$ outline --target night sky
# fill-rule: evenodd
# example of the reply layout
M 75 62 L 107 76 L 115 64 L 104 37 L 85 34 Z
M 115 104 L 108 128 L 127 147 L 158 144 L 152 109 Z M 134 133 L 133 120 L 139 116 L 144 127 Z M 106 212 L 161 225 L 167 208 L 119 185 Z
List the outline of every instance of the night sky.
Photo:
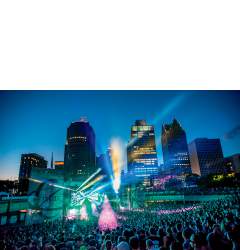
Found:
M 162 153 L 160 141 L 161 127 L 163 123 L 171 122 L 174 117 L 180 122 L 186 132 L 188 143 L 197 137 L 220 138 L 222 144 L 224 156 L 228 156 L 235 153 L 240 153 L 240 117 L 239 113 L 240 103 L 240 91 L 0 91 L 0 113 L 1 117 L 0 128 L 0 174 L 1 179 L 18 176 L 21 154 L 34 152 L 44 156 L 50 163 L 52 151 L 54 155 L 54 160 L 64 160 L 64 146 L 66 138 L 66 130 L 72 121 L 76 121 L 83 117 L 87 117 L 95 132 L 97 153 L 104 153 L 108 147 L 112 137 L 119 137 L 126 143 L 129 139 L 131 126 L 136 119 L 146 119 L 149 124 L 155 125 L 158 155 L 160 162 L 162 161 Z

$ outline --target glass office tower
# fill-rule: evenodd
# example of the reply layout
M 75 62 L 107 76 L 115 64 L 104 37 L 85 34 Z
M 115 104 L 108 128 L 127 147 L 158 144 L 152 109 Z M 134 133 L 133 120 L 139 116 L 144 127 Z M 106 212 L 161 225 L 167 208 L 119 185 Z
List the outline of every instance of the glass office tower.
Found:
M 184 130 L 176 119 L 174 119 L 172 123 L 168 124 L 164 124 L 162 127 L 162 135 L 161 137 L 162 147 L 164 166 L 165 171 L 166 171 L 173 175 L 183 175 L 191 173 L 191 168 L 187 142 L 186 135 L 185 131 Z
M 127 151 L 128 169 L 128 173 L 134 174 L 137 177 L 147 180 L 151 179 L 150 178 L 158 175 L 158 162 L 156 148 L 154 128 L 152 125 L 147 125 L 146 120 L 137 120 L 131 128 L 131 139 L 128 144 Z
M 198 175 L 203 176 L 210 174 L 224 173 L 225 172 L 224 165 L 224 161 L 222 149 L 220 139 L 199 138 L 192 141 L 189 145 L 190 160 L 191 159 L 192 172 Z

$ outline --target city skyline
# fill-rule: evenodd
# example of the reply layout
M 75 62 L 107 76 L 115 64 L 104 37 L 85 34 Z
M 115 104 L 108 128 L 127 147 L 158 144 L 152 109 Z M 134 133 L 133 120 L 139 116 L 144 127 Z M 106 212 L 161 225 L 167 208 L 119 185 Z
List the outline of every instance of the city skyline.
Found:
M 96 134 L 96 146 L 97 154 L 105 153 L 112 137 L 120 137 L 126 144 L 130 137 L 131 125 L 137 119 L 145 119 L 148 124 L 154 125 L 156 138 L 158 157 L 162 163 L 162 153 L 160 139 L 162 124 L 170 122 L 175 117 L 181 124 L 186 132 L 188 143 L 197 138 L 220 138 L 222 145 L 224 156 L 240 152 L 240 141 L 239 130 L 240 119 L 238 113 L 238 107 L 240 103 L 240 91 L 235 91 L 0 91 L 0 103 L 2 108 L 0 129 L 1 133 L 0 151 L 1 180 L 13 176 L 18 177 L 21 154 L 28 153 L 36 153 L 45 157 L 50 164 L 52 151 L 54 155 L 54 160 L 63 160 L 67 129 L 71 123 L 78 120 L 82 117 L 87 117 Z

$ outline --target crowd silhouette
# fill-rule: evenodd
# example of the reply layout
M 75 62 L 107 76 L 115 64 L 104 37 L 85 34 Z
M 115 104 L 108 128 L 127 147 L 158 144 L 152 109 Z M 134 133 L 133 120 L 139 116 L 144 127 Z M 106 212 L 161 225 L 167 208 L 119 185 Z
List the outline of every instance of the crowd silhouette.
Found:
M 56 250 L 132 250 L 236 250 L 240 250 L 240 196 L 238 192 L 225 199 L 206 202 L 195 204 L 181 204 L 160 204 L 138 210 L 117 211 L 118 224 L 117 228 L 110 230 L 100 231 L 98 224 L 98 218 L 94 217 L 87 220 L 67 220 L 45 221 L 44 223 L 32 225 L 2 226 L 0 229 L 0 249 L 7 250 Z M 161 211 L 170 211 L 162 214 Z

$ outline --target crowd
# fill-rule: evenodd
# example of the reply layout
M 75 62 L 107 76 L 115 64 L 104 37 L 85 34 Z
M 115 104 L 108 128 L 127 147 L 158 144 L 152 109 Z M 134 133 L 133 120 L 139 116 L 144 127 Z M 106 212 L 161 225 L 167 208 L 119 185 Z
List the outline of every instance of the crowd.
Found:
M 230 188 L 232 187 L 225 187 L 207 188 L 206 187 L 202 188 L 197 186 L 195 187 L 186 187 L 172 190 L 170 189 L 164 189 L 160 190 L 156 187 L 157 188 L 149 188 L 148 191 L 149 193 L 154 192 L 158 192 L 158 194 L 165 195 L 207 195 L 212 194 L 216 195 L 221 194 L 219 195 L 226 194 L 233 194 L 237 192 L 240 192 L 240 188 L 238 187 Z
M 140 211 L 118 211 L 118 227 L 113 230 L 108 230 L 101 232 L 98 227 L 98 220 L 94 217 L 87 221 L 75 220 L 62 220 L 33 225 L 5 227 L 0 228 L 0 250 L 14 250 L 18 249 L 25 250 L 117 250 L 219 250 L 240 250 L 240 194 L 235 194 L 226 199 L 206 202 L 200 204 L 193 209 L 169 214 L 160 214 L 161 208 L 166 209 L 165 205 L 158 205 L 154 210 L 147 208 Z M 178 205 L 175 203 L 174 208 Z

